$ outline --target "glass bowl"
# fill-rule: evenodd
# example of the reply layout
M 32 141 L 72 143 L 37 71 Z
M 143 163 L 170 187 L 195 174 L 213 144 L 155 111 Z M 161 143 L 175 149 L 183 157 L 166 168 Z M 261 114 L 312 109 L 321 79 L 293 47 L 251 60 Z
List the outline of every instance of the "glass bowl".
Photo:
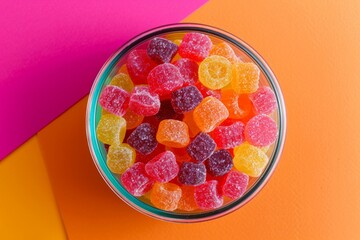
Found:
M 275 76 L 269 67 L 259 54 L 243 41 L 231 34 L 220 29 L 204 25 L 188 23 L 184 24 L 175 24 L 163 26 L 147 31 L 137 36 L 126 43 L 108 59 L 99 72 L 94 82 L 88 99 L 86 119 L 86 128 L 88 144 L 94 163 L 103 179 L 115 194 L 130 206 L 142 213 L 149 216 L 166 221 L 187 223 L 204 221 L 214 219 L 225 215 L 243 206 L 253 198 L 264 186 L 269 179 L 277 165 L 281 155 L 284 143 L 286 130 L 286 112 L 283 97 L 278 83 Z M 99 141 L 96 136 L 96 127 L 101 115 L 102 110 L 98 102 L 101 91 L 109 82 L 126 60 L 128 53 L 135 48 L 143 48 L 152 37 L 163 36 L 171 40 L 179 39 L 185 33 L 190 31 L 207 34 L 215 44 L 220 41 L 224 41 L 230 44 L 240 58 L 246 62 L 253 62 L 260 68 L 260 85 L 267 85 L 275 92 L 278 108 L 272 115 L 278 125 L 279 132 L 277 141 L 271 147 L 268 151 L 269 161 L 262 174 L 257 178 L 250 178 L 248 189 L 240 198 L 226 203 L 221 207 L 217 209 L 208 211 L 186 212 L 170 212 L 161 210 L 152 206 L 142 199 L 139 199 L 133 196 L 123 187 L 119 181 L 119 176 L 111 172 L 106 164 L 106 150 L 104 144 Z

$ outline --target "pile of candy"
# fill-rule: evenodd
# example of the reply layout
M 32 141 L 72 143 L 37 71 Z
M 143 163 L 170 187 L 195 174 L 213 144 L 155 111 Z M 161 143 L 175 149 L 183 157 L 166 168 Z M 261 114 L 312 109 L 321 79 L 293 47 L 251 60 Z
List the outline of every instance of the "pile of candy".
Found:
M 268 86 L 260 86 L 260 70 L 254 63 L 242 61 L 225 41 L 214 45 L 208 35 L 195 32 L 185 33 L 181 40 L 171 41 L 165 38 L 155 37 L 148 42 L 146 48 L 136 48 L 128 54 L 126 62 L 103 90 L 98 101 L 104 110 L 97 127 L 97 136 L 100 141 L 109 146 L 107 151 L 107 165 L 111 172 L 119 175 L 119 179 L 124 188 L 134 196 L 147 198 L 154 207 L 168 211 L 184 211 L 209 210 L 219 208 L 228 200 L 237 199 L 245 193 L 248 187 L 250 177 L 259 177 L 268 163 L 267 148 L 277 140 L 278 128 L 271 115 L 277 108 L 276 98 L 273 91 Z

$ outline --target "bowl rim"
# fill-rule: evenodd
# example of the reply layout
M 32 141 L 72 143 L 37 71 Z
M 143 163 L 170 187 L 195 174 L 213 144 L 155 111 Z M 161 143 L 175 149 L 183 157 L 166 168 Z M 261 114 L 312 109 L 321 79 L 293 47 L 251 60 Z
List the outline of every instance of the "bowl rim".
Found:
M 105 62 L 96 77 L 90 91 L 87 106 L 85 123 L 88 146 L 95 166 L 106 183 L 115 194 L 131 207 L 140 212 L 148 216 L 165 221 L 186 223 L 208 221 L 228 214 L 238 209 L 243 206 L 256 196 L 265 185 L 273 173 L 279 161 L 284 146 L 286 133 L 286 110 L 283 96 L 278 82 L 273 72 L 265 61 L 255 50 L 242 40 L 230 33 L 215 27 L 207 25 L 195 23 L 177 23 L 160 26 L 146 31 L 136 36 L 125 43 Z M 98 105 L 98 98 L 102 88 L 109 74 L 120 58 L 135 46 L 155 36 L 177 32 L 183 32 L 192 31 L 205 33 L 230 42 L 246 54 L 253 62 L 257 64 L 265 76 L 270 87 L 274 90 L 278 106 L 278 117 L 279 135 L 275 146 L 266 168 L 253 185 L 247 192 L 238 199 L 231 202 L 217 209 L 199 213 L 181 213 L 169 212 L 158 209 L 147 204 L 127 192 L 106 166 L 106 159 L 103 158 L 104 149 L 96 138 L 96 114 L 99 110 Z

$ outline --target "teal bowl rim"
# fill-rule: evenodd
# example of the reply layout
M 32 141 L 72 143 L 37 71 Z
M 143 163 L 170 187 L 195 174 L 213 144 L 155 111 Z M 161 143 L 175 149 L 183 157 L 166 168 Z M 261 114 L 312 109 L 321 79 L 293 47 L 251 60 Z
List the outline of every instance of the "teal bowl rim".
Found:
M 284 146 L 286 131 L 286 111 L 283 96 L 279 85 L 274 74 L 261 56 L 247 44 L 235 36 L 225 31 L 208 25 L 189 23 L 180 23 L 161 26 L 147 31 L 135 37 L 126 43 L 113 54 L 105 63 L 96 77 L 90 92 L 87 105 L 86 120 L 86 131 L 89 149 L 96 167 L 103 178 L 112 191 L 126 203 L 130 206 L 146 215 L 159 219 L 174 222 L 199 222 L 214 219 L 225 215 L 234 211 L 244 205 L 254 197 L 264 186 L 271 176 L 279 161 Z M 98 99 L 105 82 L 118 61 L 124 55 L 135 46 L 155 36 L 159 35 L 186 31 L 195 31 L 209 34 L 232 43 L 239 48 L 251 58 L 259 67 L 265 76 L 270 86 L 274 91 L 276 96 L 278 107 L 278 116 L 279 136 L 268 164 L 266 168 L 262 174 L 248 191 L 241 197 L 218 209 L 199 213 L 177 213 L 164 211 L 151 206 L 138 199 L 127 192 L 106 165 L 106 152 L 102 143 L 97 140 L 96 133 L 96 127 L 99 120 L 99 112 L 101 109 L 98 103 Z

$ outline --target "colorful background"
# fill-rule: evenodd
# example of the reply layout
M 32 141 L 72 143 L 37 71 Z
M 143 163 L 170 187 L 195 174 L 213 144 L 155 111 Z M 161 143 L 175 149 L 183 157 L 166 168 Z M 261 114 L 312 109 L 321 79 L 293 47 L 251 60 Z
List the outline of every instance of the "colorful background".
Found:
M 356 0 L 300 1 L 211 1 L 199 0 L 177 1 L 62 1 L 49 1 L 45 4 L 40 1 L 16 1 L 4 0 L 0 4 L 0 160 L 0 239 L 185 239 L 249 239 L 360 239 L 360 109 L 360 2 Z M 255 48 L 267 61 L 277 76 L 285 97 L 288 115 L 288 132 L 283 156 L 272 178 L 260 194 L 243 208 L 218 220 L 194 224 L 175 224 L 158 221 L 142 215 L 129 207 L 114 195 L 97 172 L 87 149 L 84 123 L 87 94 L 98 71 L 107 58 L 126 41 L 137 34 L 152 27 L 175 22 L 194 22 L 212 25 L 233 33 Z

